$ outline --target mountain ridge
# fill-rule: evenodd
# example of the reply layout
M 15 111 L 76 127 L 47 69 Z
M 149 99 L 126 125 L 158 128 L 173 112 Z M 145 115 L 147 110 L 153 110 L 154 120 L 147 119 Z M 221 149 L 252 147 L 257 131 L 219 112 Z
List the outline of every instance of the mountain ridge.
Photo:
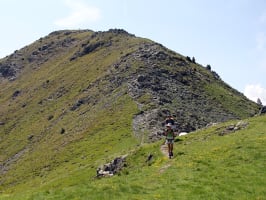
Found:
M 57 31 L 50 34 L 0 60 L 0 82 L 1 86 L 0 93 L 0 147 L 1 151 L 0 160 L 0 172 L 2 179 L 2 188 L 20 185 L 28 181 L 44 176 L 50 176 L 54 173 L 63 174 L 65 166 L 71 173 L 81 166 L 95 169 L 96 165 L 103 162 L 108 156 L 112 157 L 119 154 L 127 152 L 147 142 L 153 142 L 159 139 L 158 134 L 163 128 L 162 124 L 166 116 L 170 114 L 175 116 L 179 131 L 191 132 L 204 127 L 210 123 L 246 118 L 254 115 L 259 111 L 259 106 L 225 83 L 216 73 L 161 45 L 148 39 L 140 38 L 119 29 L 113 29 L 103 32 L 96 32 L 89 30 Z M 97 150 L 100 146 L 104 146 L 102 151 Z

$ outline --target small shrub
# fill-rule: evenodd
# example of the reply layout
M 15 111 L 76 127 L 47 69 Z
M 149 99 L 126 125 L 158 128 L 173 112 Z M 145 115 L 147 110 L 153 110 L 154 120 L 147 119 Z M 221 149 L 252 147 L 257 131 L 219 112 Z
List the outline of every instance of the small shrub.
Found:
M 207 64 L 209 65 L 206 66 L 207 70 L 211 71 L 211 65 Z
M 53 115 L 49 115 L 47 119 L 50 120 L 54 118 L 54 116 Z
M 62 127 L 60 133 L 63 134 L 65 133 L 65 129 L 63 128 Z
M 192 62 L 195 63 L 196 63 L 196 61 L 195 57 L 192 57 Z

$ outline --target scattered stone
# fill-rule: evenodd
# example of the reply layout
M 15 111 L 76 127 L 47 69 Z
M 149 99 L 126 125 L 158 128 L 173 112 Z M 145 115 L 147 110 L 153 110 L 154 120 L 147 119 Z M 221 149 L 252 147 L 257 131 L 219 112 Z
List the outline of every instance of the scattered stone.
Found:
M 152 160 L 153 156 L 152 154 L 149 154 L 146 160 L 146 162 L 148 162 Z
M 28 138 L 29 141 L 33 139 L 34 135 L 29 135 Z
M 212 122 L 208 124 L 207 123 L 206 128 L 208 128 L 214 126 L 215 126 L 219 123 L 214 123 Z
M 123 29 L 118 29 L 114 28 L 116 29 L 109 29 L 108 32 L 111 33 L 119 34 L 123 34 L 131 36 L 136 36 L 133 34 L 131 34 L 126 31 Z
M 121 156 L 123 157 L 118 157 L 114 159 L 114 160 L 109 163 L 105 164 L 101 167 L 97 168 L 96 173 L 97 173 L 96 177 L 101 177 L 112 176 L 119 172 L 123 167 L 126 167 L 126 163 L 125 162 L 126 156 Z
M 246 128 L 248 126 L 248 122 L 242 121 L 240 121 L 236 124 L 235 129 L 239 130 L 240 129 Z
M 229 131 L 235 130 L 235 125 L 230 125 L 225 129 Z
M 3 77 L 7 78 L 12 77 L 14 77 L 16 73 L 14 69 L 12 68 L 15 67 L 9 64 L 6 64 L 0 63 L 0 73 Z
M 63 134 L 65 133 L 65 129 L 63 128 L 62 127 L 60 133 Z
M 219 136 L 223 136 L 234 132 L 238 130 L 240 130 L 246 128 L 248 126 L 248 122 L 242 121 L 237 122 L 239 123 L 233 124 L 232 124 L 226 127 L 225 129 L 218 133 Z
M 13 93 L 12 98 L 14 99 L 18 96 L 20 95 L 21 91 L 17 90 Z
M 181 132 L 181 134 L 180 132 L 178 136 L 183 136 L 189 134 L 186 132 Z
M 49 115 L 47 119 L 49 121 L 53 119 L 55 117 L 53 115 Z
M 75 111 L 77 109 L 86 102 L 82 99 L 78 100 L 70 109 L 71 111 Z

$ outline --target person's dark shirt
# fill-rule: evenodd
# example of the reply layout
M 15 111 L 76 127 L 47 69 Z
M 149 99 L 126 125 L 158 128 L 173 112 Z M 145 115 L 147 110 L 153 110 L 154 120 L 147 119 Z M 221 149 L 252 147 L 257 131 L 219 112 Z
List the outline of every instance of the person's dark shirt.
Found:
M 166 119 L 165 123 L 167 124 L 171 123 L 170 124 L 174 125 L 174 120 L 171 118 L 167 119 Z

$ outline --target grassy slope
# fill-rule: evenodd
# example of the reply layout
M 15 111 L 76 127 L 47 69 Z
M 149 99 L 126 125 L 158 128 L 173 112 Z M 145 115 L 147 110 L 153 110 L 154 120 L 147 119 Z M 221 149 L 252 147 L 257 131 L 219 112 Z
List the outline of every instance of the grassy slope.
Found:
M 155 144 L 145 145 L 132 152 L 128 158 L 128 167 L 119 175 L 111 178 L 97 179 L 93 179 L 95 169 L 89 164 L 85 165 L 82 161 L 77 159 L 78 165 L 65 165 L 57 170 L 66 170 L 62 168 L 71 166 L 77 168 L 69 174 L 59 173 L 60 174 L 49 175 L 49 181 L 47 182 L 47 177 L 40 178 L 39 183 L 35 180 L 22 186 L 17 187 L 14 196 L 11 191 L 7 191 L 0 196 L 0 199 L 113 199 L 265 199 L 266 193 L 266 183 L 265 162 L 266 151 L 265 142 L 266 138 L 265 125 L 266 116 L 251 118 L 245 121 L 249 122 L 248 128 L 223 136 L 218 136 L 218 132 L 222 130 L 231 123 L 222 124 L 182 137 L 176 141 L 174 153 L 176 155 L 174 159 L 170 160 L 166 158 L 159 152 L 159 148 L 161 141 Z M 154 153 L 154 160 L 149 163 L 144 162 L 149 152 Z
M 252 102 L 248 102 L 246 98 L 241 94 L 237 92 L 225 84 L 226 85 L 216 84 L 218 83 L 214 83 L 210 84 L 205 85 L 206 92 L 210 94 L 217 104 L 220 104 L 224 109 L 229 111 L 233 113 L 238 117 L 241 119 L 241 118 L 245 118 L 247 116 L 253 116 L 249 114 L 251 113 L 251 111 L 255 109 L 256 105 Z
M 117 53 L 121 53 L 119 49 L 112 54 L 108 48 L 108 50 L 92 53 L 87 56 L 81 57 L 75 65 L 67 60 L 73 55 L 74 50 L 49 61 L 36 71 L 30 68 L 24 70 L 24 75 L 28 73 L 32 75 L 28 76 L 22 76 L 14 82 L 7 82 L 1 90 L 1 120 L 5 121 L 5 125 L 1 127 L 1 151 L 0 158 L 1 162 L 6 161 L 11 156 L 12 164 L 8 166 L 9 171 L 1 176 L 1 183 L 0 187 L 1 191 L 5 190 L 9 187 L 26 182 L 26 188 L 30 185 L 37 185 L 46 180 L 48 182 L 59 174 L 71 173 L 78 167 L 90 165 L 93 169 L 106 161 L 102 159 L 109 159 L 126 152 L 139 143 L 132 135 L 132 118 L 134 114 L 138 112 L 136 104 L 127 96 L 122 86 L 103 99 L 103 94 L 99 94 L 98 88 L 92 88 L 90 95 L 99 95 L 97 104 L 84 106 L 72 113 L 69 109 L 71 105 L 84 95 L 81 91 L 97 79 L 106 73 L 106 69 L 117 60 Z M 10 98 L 16 90 L 20 90 L 22 94 L 14 99 Z M 83 41 L 91 34 L 85 35 L 81 34 Z M 60 134 L 62 127 L 67 131 L 63 134 Z M 57 94 L 63 91 L 63 95 L 57 98 Z M 32 140 L 27 139 L 29 135 L 34 135 Z M 49 116 L 53 116 L 52 120 L 48 120 Z M 38 48 L 33 46 L 27 48 Z M 134 43 L 134 38 L 130 44 Z M 45 180 L 46 175 L 50 175 Z M 16 159 L 15 153 L 19 159 Z M 122 43 L 125 41 L 117 41 Z M 104 144 L 104 148 L 100 147 Z M 24 186 L 20 188 L 24 190 Z M 105 55 L 104 59 L 101 57 Z
M 98 91 L 105 86 L 101 82 L 89 91 L 91 96 L 97 97 L 99 101 L 95 104 L 91 103 L 71 113 L 69 109 L 77 100 L 87 95 L 84 91 L 91 83 L 105 75 L 112 64 L 116 62 L 117 57 L 124 55 L 138 47 L 138 43 L 145 41 L 137 38 L 117 38 L 113 37 L 116 50 L 108 49 L 94 52 L 78 59 L 78 62 L 70 63 L 69 59 L 78 48 L 74 47 L 64 54 L 58 54 L 57 59 L 52 59 L 46 63 L 39 69 L 28 68 L 24 71 L 25 75 L 13 82 L 2 83 L 0 98 L 1 121 L 7 122 L 1 127 L 0 138 L 0 162 L 6 161 L 10 157 L 14 159 L 7 173 L 1 176 L 0 187 L 0 199 L 136 199 L 162 199 L 166 196 L 175 200 L 177 194 L 185 198 L 193 197 L 194 191 L 202 192 L 206 188 L 200 188 L 203 182 L 202 177 L 209 169 L 208 162 L 214 165 L 224 163 L 211 161 L 212 155 L 207 152 L 220 142 L 222 138 L 213 136 L 208 138 L 207 145 L 202 146 L 201 139 L 209 131 L 201 133 L 196 137 L 191 136 L 176 144 L 175 154 L 181 155 L 171 161 L 164 159 L 159 151 L 159 143 L 138 147 L 139 142 L 132 135 L 132 118 L 138 111 L 136 103 L 127 95 L 123 84 L 109 95 L 105 96 Z M 121 176 L 116 176 L 111 179 L 94 180 L 95 170 L 98 166 L 109 161 L 115 157 L 132 151 L 128 159 L 129 167 L 125 169 Z M 155 156 L 153 163 L 148 164 L 144 162 L 149 152 L 153 152 Z M 92 33 L 83 33 L 75 36 L 85 41 Z M 17 90 L 21 90 L 21 95 L 12 100 L 12 94 Z M 218 177 L 221 186 L 226 187 L 224 178 Z M 207 177 L 206 182 L 210 185 L 212 181 L 211 177 Z M 204 163 L 192 159 L 198 156 Z M 65 134 L 60 134 L 62 127 L 66 130 Z M 248 152 L 244 143 L 242 152 Z M 105 35 L 107 41 L 113 35 Z M 213 145 L 211 138 L 218 138 L 217 144 L 213 139 Z M 169 188 L 165 190 L 166 185 L 173 182 Z M 27 139 L 29 135 L 34 135 L 32 140 Z M 258 188 L 258 197 L 263 193 Z M 224 175 L 232 175 L 227 170 Z M 56 95 L 63 91 L 62 97 Z M 14 156 L 18 152 L 19 160 Z M 192 184 L 199 178 L 199 183 Z M 180 170 L 183 173 L 172 173 Z M 184 145 L 186 142 L 194 145 Z M 233 152 L 233 147 L 227 151 Z M 260 173 L 259 168 L 253 168 Z M 227 148 L 222 146 L 226 141 L 221 143 L 222 148 Z M 245 182 L 243 188 L 248 187 Z M 255 148 L 264 148 L 260 145 Z M 30 46 L 26 48 L 39 48 Z M 223 166 L 220 170 L 228 168 Z M 52 115 L 52 120 L 47 119 Z M 265 148 L 260 151 L 265 153 Z M 258 163 L 263 163 L 258 158 Z M 228 186 L 225 191 L 230 191 Z M 221 195 L 218 190 L 216 195 Z M 212 174 L 217 172 L 213 169 Z M 250 154 L 252 160 L 254 155 Z M 255 189 L 256 184 L 252 184 Z M 223 138 L 231 138 L 227 136 Z M 181 184 L 178 180 L 182 180 Z

